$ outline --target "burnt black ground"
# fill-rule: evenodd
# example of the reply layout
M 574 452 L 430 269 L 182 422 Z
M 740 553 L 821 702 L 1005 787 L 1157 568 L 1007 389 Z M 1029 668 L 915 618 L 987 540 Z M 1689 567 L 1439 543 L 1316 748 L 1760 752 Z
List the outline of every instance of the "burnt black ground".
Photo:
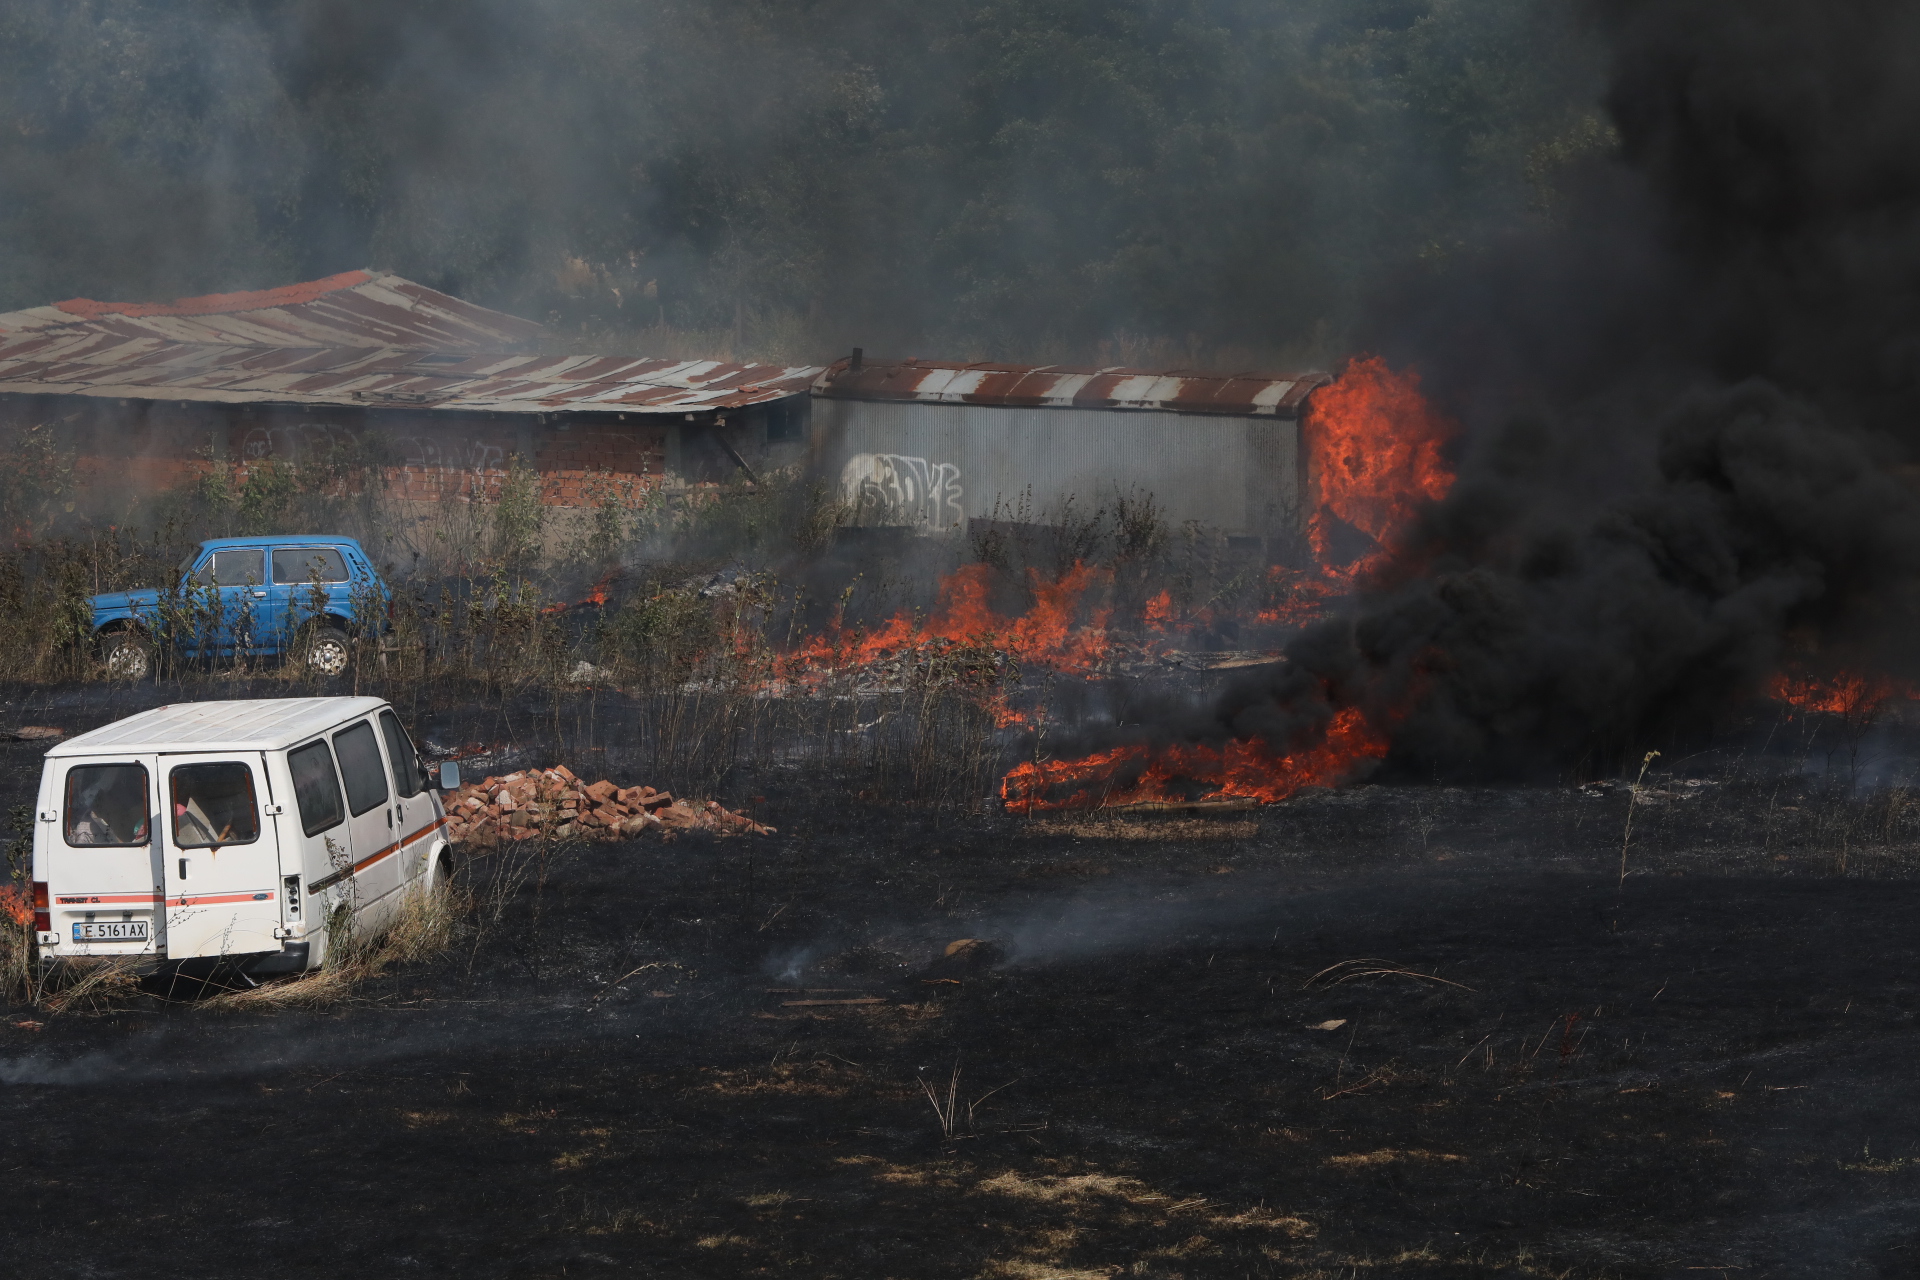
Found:
M 1666 776 L 1638 811 L 1624 890 L 1616 882 L 1626 794 L 1561 788 L 1358 787 L 1268 810 L 1255 833 L 1226 839 L 1080 838 L 1003 819 L 935 825 L 897 812 L 811 809 L 763 779 L 779 838 L 558 848 L 493 932 L 362 988 L 360 1002 L 327 1013 L 236 1013 L 142 1002 L 91 1016 L 14 1012 L 0 1032 L 0 1174 L 9 1192 L 0 1238 L 9 1274 L 62 1277 L 395 1274 L 486 1276 L 1054 1276 L 1920 1275 L 1920 1109 L 1914 1102 L 1920 950 L 1910 817 L 1897 801 L 1827 803 L 1816 778 L 1733 776 L 1725 759 Z M 990 938 L 1004 958 L 985 968 L 935 960 L 947 942 Z M 958 1064 L 958 1132 L 944 1135 L 920 1079 L 944 1096 Z M 1368 958 L 1406 974 L 1312 981 L 1326 966 Z M 482 889 L 500 864 L 483 858 L 465 872 Z

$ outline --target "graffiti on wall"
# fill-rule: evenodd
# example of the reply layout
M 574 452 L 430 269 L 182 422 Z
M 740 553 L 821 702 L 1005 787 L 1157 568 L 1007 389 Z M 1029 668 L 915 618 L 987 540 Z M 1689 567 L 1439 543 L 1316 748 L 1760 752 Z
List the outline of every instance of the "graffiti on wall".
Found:
M 242 439 L 240 451 L 242 458 L 250 463 L 270 458 L 296 460 L 327 457 L 337 450 L 349 450 L 353 443 L 352 433 L 327 423 L 305 422 L 250 427 Z
M 506 451 L 501 445 L 480 440 L 444 440 L 414 436 L 402 436 L 394 441 L 401 455 L 398 463 L 409 473 L 416 471 L 431 474 L 471 473 L 481 475 L 506 471 Z
M 946 530 L 964 523 L 959 467 L 949 463 L 931 463 L 925 458 L 899 455 L 861 453 L 850 458 L 841 472 L 842 500 L 854 509 L 856 524 L 906 526 L 932 530 Z

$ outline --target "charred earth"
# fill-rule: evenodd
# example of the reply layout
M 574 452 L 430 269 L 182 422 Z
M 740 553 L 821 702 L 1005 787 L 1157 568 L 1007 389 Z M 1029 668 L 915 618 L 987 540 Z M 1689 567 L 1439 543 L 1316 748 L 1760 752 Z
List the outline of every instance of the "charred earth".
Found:
M 0 1032 L 9 1271 L 44 1276 L 408 1273 L 513 1277 L 790 1274 L 866 1276 L 1597 1276 L 1914 1274 L 1920 1118 L 1911 1102 L 1920 832 L 1899 771 L 1915 743 L 1899 724 L 1877 726 L 1868 752 L 1843 726 L 1803 716 L 1753 726 L 1749 745 L 1653 765 L 1642 782 L 1464 788 L 1394 782 L 1315 792 L 1260 811 L 932 818 L 847 798 L 819 778 L 770 767 L 724 796 L 780 827 L 769 837 L 518 842 L 468 859 L 461 874 L 474 911 L 450 949 L 385 972 L 318 1011 L 126 997 L 57 1012 L 15 1005 Z M 97 689 L 36 699 L 30 722 L 77 730 L 122 713 Z M 495 749 L 506 765 L 579 751 L 532 714 Z M 486 738 L 499 707 L 440 710 L 447 736 Z M 9 745 L 8 801 L 27 799 L 39 747 Z M 629 781 L 614 751 L 593 772 Z

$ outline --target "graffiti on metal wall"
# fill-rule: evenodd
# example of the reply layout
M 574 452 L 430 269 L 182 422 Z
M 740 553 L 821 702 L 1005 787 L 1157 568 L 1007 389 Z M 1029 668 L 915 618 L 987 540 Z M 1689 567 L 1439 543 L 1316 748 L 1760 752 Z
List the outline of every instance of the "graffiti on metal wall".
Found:
M 946 530 L 964 523 L 959 467 L 949 463 L 931 463 L 925 458 L 898 455 L 861 453 L 849 458 L 841 474 L 842 499 L 854 509 L 857 524 L 917 527 L 932 530 Z

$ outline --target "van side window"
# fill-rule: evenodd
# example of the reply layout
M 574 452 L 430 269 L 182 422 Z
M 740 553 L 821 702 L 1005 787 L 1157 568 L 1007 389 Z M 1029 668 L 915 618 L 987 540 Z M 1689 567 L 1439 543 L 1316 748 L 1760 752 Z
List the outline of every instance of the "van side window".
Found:
M 244 762 L 221 762 L 176 766 L 169 775 L 175 844 L 184 848 L 252 844 L 259 837 L 259 819 L 251 770 Z
M 71 846 L 139 847 L 149 842 L 148 773 L 142 765 L 127 763 L 75 766 L 68 771 L 64 811 L 66 843 Z
M 363 721 L 334 735 L 334 743 L 346 788 L 350 811 L 357 817 L 387 800 L 388 793 L 384 767 L 371 724 Z
M 403 798 L 412 798 L 422 790 L 423 784 L 417 755 L 404 729 L 393 711 L 383 711 L 380 715 L 381 727 L 386 744 L 396 793 Z
M 277 584 L 338 583 L 348 581 L 348 572 L 340 551 L 333 547 L 314 547 L 276 548 L 272 554 L 273 581 Z
M 295 795 L 305 835 L 312 836 L 338 825 L 345 817 L 340 787 L 331 753 L 326 742 L 319 740 L 290 752 L 288 758 L 294 784 Z

